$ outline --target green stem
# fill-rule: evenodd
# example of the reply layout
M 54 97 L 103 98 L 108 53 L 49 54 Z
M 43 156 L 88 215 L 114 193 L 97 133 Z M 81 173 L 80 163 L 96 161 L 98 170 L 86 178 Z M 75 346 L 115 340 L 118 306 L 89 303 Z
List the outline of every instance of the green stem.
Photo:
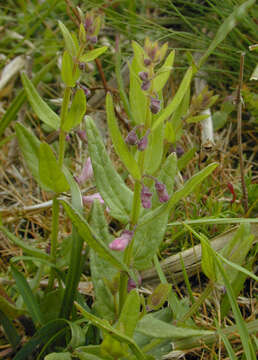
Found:
M 58 231 L 59 217 L 59 203 L 56 195 L 53 199 L 52 212 L 52 221 L 51 242 L 51 249 L 50 253 L 51 261 L 54 265 L 56 264 L 57 252 Z M 52 289 L 54 281 L 55 273 L 55 271 L 53 267 L 51 269 L 49 281 L 48 286 L 48 290 Z

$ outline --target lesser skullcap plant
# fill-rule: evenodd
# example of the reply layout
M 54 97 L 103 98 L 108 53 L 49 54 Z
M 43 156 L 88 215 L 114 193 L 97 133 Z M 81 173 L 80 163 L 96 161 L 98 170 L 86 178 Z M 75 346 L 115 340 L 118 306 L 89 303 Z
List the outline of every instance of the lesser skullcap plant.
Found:
M 52 193 L 52 225 L 50 254 L 27 245 L 1 225 L 1 230 L 28 254 L 38 268 L 39 278 L 43 273 L 48 279 L 47 295 L 43 302 L 39 300 L 20 271 L 12 264 L 12 272 L 18 290 L 37 329 L 36 335 L 17 353 L 15 360 L 25 359 L 39 346 L 38 360 L 45 355 L 45 360 L 66 359 L 156 359 L 155 351 L 163 355 L 172 340 L 214 335 L 214 331 L 196 328 L 188 315 L 189 306 L 181 302 L 161 274 L 162 282 L 147 300 L 138 292 L 141 281 L 139 272 L 152 266 L 153 258 L 158 269 L 157 252 L 164 237 L 169 217 L 178 202 L 189 195 L 218 165 L 213 163 L 197 173 L 175 192 L 174 182 L 178 169 L 178 161 L 175 152 L 167 156 L 166 142 L 174 143 L 180 137 L 184 120 L 197 116 L 196 104 L 199 100 L 200 109 L 207 107 L 216 99 L 205 92 L 189 106 L 190 82 L 197 69 L 194 63 L 189 66 L 174 97 L 165 104 L 162 91 L 171 73 L 175 52 L 168 52 L 168 44 L 161 45 L 146 38 L 143 47 L 133 41 L 133 58 L 130 64 L 130 80 L 129 97 L 125 93 L 123 99 L 126 106 L 131 129 L 125 138 L 122 134 L 115 113 L 112 94 L 108 92 L 106 96 L 106 113 L 109 132 L 115 151 L 127 170 L 132 185 L 128 186 L 117 171 L 108 154 L 94 119 L 89 116 L 84 117 L 86 110 L 86 97 L 89 93 L 80 82 L 82 64 L 93 60 L 106 51 L 106 47 L 98 47 L 87 51 L 88 44 L 96 44 L 102 20 L 91 11 L 84 16 L 80 13 L 81 20 L 78 36 L 71 34 L 64 24 L 58 22 L 66 44 L 62 59 L 61 75 L 65 86 L 60 115 L 56 114 L 40 96 L 29 78 L 23 72 L 22 79 L 30 104 L 41 121 L 59 133 L 58 157 L 50 145 L 41 141 L 30 131 L 20 123 L 16 123 L 16 133 L 22 153 L 34 178 L 42 189 Z M 71 171 L 64 163 L 66 136 L 83 121 L 85 122 L 89 156 L 86 160 L 81 175 L 72 176 Z M 64 263 L 58 259 L 58 241 L 60 204 L 74 225 L 70 239 L 70 258 L 67 274 L 64 268 Z M 91 309 L 77 290 L 84 263 L 89 256 L 91 276 L 94 288 L 94 303 Z M 98 193 L 82 196 L 80 186 L 94 177 Z M 216 263 L 225 279 L 225 272 L 214 252 L 205 238 L 201 238 L 204 247 L 213 259 L 212 267 Z M 119 223 L 121 231 L 115 235 L 110 233 L 106 214 Z M 87 342 L 87 336 L 94 331 L 97 336 L 94 344 Z M 43 309 L 49 308 L 54 301 L 56 312 L 44 314 Z M 84 213 L 83 204 L 94 203 L 89 213 Z M 179 320 L 185 318 L 184 324 L 171 325 L 171 319 Z M 57 353 L 51 352 L 53 343 L 64 351 Z M 217 281 L 212 270 L 205 272 L 212 280 Z M 71 202 L 59 195 L 70 192 Z M 70 333 L 70 341 L 65 344 L 64 336 Z M 170 307 L 160 310 L 167 300 Z M 58 289 L 54 289 L 55 279 L 58 283 Z M 209 269 L 209 260 L 204 265 Z

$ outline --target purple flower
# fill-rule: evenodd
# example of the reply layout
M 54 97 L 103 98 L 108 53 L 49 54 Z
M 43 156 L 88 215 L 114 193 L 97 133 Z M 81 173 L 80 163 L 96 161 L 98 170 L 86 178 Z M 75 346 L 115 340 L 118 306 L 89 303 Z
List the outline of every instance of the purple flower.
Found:
M 138 73 L 139 76 L 141 80 L 145 82 L 146 81 L 148 80 L 148 73 L 144 71 L 142 71 Z
M 144 59 L 144 64 L 145 66 L 149 66 L 151 63 L 151 59 L 147 58 Z
M 166 185 L 158 181 L 156 181 L 155 184 L 155 186 L 159 199 L 160 202 L 163 203 L 167 202 L 169 200 L 169 196 L 167 192 Z
M 144 185 L 142 186 L 141 195 L 141 200 L 142 206 L 146 209 L 151 208 L 151 200 L 152 194 L 149 189 L 149 188 Z
M 88 157 L 85 162 L 81 173 L 80 175 L 75 177 L 75 181 L 76 180 L 78 184 L 82 184 L 84 183 L 93 176 L 93 170 L 91 161 L 90 157 Z
M 157 114 L 160 110 L 161 108 L 160 104 L 160 100 L 156 98 L 151 97 L 150 100 L 150 109 L 153 114 Z
M 71 138 L 69 134 L 67 134 L 65 138 L 66 141 L 69 142 L 71 141 Z
M 132 289 L 133 291 L 136 287 L 137 289 L 137 285 L 134 280 L 130 278 L 128 281 L 127 290 L 129 293 Z M 142 281 L 142 280 L 139 274 L 138 275 L 138 284 L 141 285 Z
M 144 151 L 146 148 L 148 144 L 148 137 L 150 130 L 147 130 L 147 131 L 143 137 L 138 141 L 138 150 L 140 151 Z
M 120 237 L 116 238 L 109 244 L 109 248 L 116 251 L 123 251 L 128 245 L 133 237 L 134 231 L 124 230 L 121 235 Z
M 85 86 L 80 84 L 81 85 L 79 85 L 82 90 L 84 91 L 86 98 L 90 96 L 91 94 L 91 93 L 90 89 Z
M 97 36 L 87 36 L 88 41 L 92 43 L 92 44 L 96 44 L 98 39 Z
M 125 142 L 129 145 L 136 145 L 138 142 L 138 137 L 136 133 L 135 129 L 134 129 L 130 131 L 127 136 L 125 140 Z
M 150 87 L 151 83 L 148 79 L 147 81 L 143 81 L 141 87 L 141 88 L 143 91 L 147 91 Z

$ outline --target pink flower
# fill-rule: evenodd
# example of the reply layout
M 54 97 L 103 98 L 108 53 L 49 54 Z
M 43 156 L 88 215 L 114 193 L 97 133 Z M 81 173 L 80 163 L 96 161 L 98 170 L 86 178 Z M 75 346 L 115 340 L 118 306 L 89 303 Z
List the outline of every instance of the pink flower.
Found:
M 75 181 L 76 180 L 78 184 L 82 184 L 84 183 L 93 176 L 93 170 L 91 161 L 90 157 L 88 157 L 85 162 L 81 173 L 80 175 L 75 177 Z
M 130 278 L 128 281 L 127 290 L 129 293 L 132 289 L 133 291 L 136 287 L 137 289 L 137 285 L 134 280 Z M 138 275 L 138 285 L 141 285 L 142 281 L 142 280 L 139 274 Z
M 116 238 L 109 244 L 109 248 L 116 251 L 122 251 L 127 247 L 130 242 L 132 238 L 134 233 L 133 231 L 125 230 L 124 230 L 121 235 L 120 237 Z
M 84 196 L 82 198 L 84 206 L 85 205 L 91 204 L 95 201 L 93 200 L 100 200 L 98 201 L 102 204 L 104 204 L 104 200 L 103 199 L 99 193 L 95 193 L 90 195 Z

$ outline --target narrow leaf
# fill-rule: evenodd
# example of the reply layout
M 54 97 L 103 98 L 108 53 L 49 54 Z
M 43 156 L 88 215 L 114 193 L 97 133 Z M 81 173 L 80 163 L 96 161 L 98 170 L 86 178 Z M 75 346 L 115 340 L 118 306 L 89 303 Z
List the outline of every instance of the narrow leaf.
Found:
M 73 68 L 74 64 L 71 56 L 68 51 L 64 51 L 62 59 L 62 63 L 61 72 L 62 79 L 66 86 L 71 87 L 75 86 L 75 84 L 76 80 L 74 79 L 73 72 Z
M 15 349 L 19 343 L 21 338 L 20 337 L 18 333 L 12 323 L 7 316 L 7 314 L 0 309 L 0 324 L 2 325 L 3 329 L 8 341 L 11 345 L 13 349 Z M 0 298 L 1 300 L 1 296 Z
M 172 68 L 174 60 L 175 54 L 175 50 L 174 50 L 170 52 L 161 68 L 159 69 L 157 74 L 154 79 L 153 84 L 154 89 L 157 93 L 158 92 L 163 89 L 170 75 Z
M 134 331 L 136 327 L 137 323 L 139 319 L 140 307 L 140 297 L 137 291 L 138 290 L 133 290 L 127 295 L 125 303 L 122 309 L 122 311 L 117 324 L 116 327 L 119 330 L 129 337 L 133 337 Z
M 57 193 L 65 192 L 69 189 L 69 185 L 66 179 L 64 174 L 60 168 L 58 164 L 54 154 L 50 146 L 46 143 L 41 143 L 39 150 L 39 173 L 40 179 L 43 185 L 46 189 L 50 189 Z
M 128 170 L 135 180 L 141 180 L 141 174 L 137 163 L 132 154 L 129 150 L 122 136 L 118 126 L 116 117 L 115 115 L 113 102 L 112 97 L 109 92 L 106 97 L 106 104 L 107 118 L 110 135 L 116 151 L 118 155 Z
M 25 73 L 22 73 L 21 76 L 23 84 L 29 101 L 33 109 L 37 115 L 40 119 L 42 121 L 46 124 L 52 128 L 56 130 L 59 128 L 60 124 L 60 119 L 58 115 L 54 112 L 40 96 L 37 91 L 33 84 L 29 79 Z
M 93 50 L 88 51 L 88 52 L 80 57 L 80 62 L 89 62 L 94 60 L 102 54 L 107 50 L 107 46 L 102 46 L 104 47 L 97 48 Z
M 76 92 L 72 102 L 71 107 L 66 118 L 64 122 L 63 129 L 64 131 L 68 132 L 73 128 L 80 124 L 86 112 L 86 98 L 83 90 L 79 88 Z
M 183 79 L 180 84 L 179 88 L 176 93 L 176 94 L 173 98 L 173 99 L 161 113 L 157 120 L 153 123 L 152 130 L 154 130 L 161 123 L 165 121 L 176 109 L 180 104 L 190 85 L 193 73 L 192 67 L 189 67 Z
M 23 275 L 12 265 L 11 266 L 11 271 L 16 283 L 16 285 L 23 299 L 24 303 L 28 309 L 34 323 L 36 324 L 38 323 L 43 324 L 43 316 L 41 313 L 40 308 L 36 300 L 28 283 Z
M 61 30 L 65 43 L 66 50 L 67 50 L 72 57 L 76 57 L 77 53 L 76 45 L 74 41 L 72 36 L 66 26 L 60 21 L 58 21 L 58 24 Z

